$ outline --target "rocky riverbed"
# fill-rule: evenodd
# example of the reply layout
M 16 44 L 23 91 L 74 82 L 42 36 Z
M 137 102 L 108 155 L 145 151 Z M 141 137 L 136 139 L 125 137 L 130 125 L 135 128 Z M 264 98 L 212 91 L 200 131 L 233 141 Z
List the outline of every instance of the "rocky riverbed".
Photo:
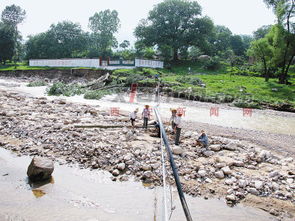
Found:
M 153 128 L 146 132 L 140 128 L 132 132 L 129 127 L 128 117 L 123 115 L 117 116 L 112 116 L 98 106 L 76 104 L 60 99 L 51 101 L 45 98 L 32 98 L 15 93 L 0 90 L 0 146 L 18 153 L 32 156 L 37 155 L 47 157 L 61 164 L 79 163 L 82 168 L 91 168 L 95 170 L 106 170 L 113 174 L 113 180 L 123 181 L 134 178 L 148 184 L 152 187 L 156 185 L 161 185 L 161 154 L 159 138 L 150 136 L 153 132 Z M 241 140 L 219 136 L 209 136 L 211 145 L 208 150 L 193 146 L 197 134 L 184 130 L 181 137 L 182 142 L 179 147 L 173 147 L 176 163 L 185 192 L 194 196 L 213 197 L 224 197 L 229 205 L 233 205 L 239 202 L 260 208 L 281 219 L 292 220 L 295 216 L 295 169 L 294 156 L 287 157 L 266 148 L 245 140 Z M 169 164 L 167 161 L 168 179 L 169 183 L 174 184 Z M 79 125 L 98 125 L 94 128 L 85 128 L 75 127 Z M 172 142 L 173 136 L 168 135 Z

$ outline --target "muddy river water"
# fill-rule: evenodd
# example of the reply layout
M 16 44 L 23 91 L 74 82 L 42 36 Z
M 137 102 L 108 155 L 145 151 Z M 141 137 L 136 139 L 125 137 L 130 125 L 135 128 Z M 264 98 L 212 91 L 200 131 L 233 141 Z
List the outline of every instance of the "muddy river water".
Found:
M 27 182 L 26 171 L 32 157 L 19 157 L 8 151 L 0 148 L 0 221 L 83 221 L 95 221 L 114 220 L 118 221 L 149 220 L 162 220 L 162 187 L 151 189 L 141 183 L 131 181 L 123 182 L 112 182 L 110 174 L 102 171 L 81 169 L 76 166 L 68 166 L 55 164 L 55 169 L 52 181 L 46 184 L 32 186 Z M 170 108 L 180 107 L 185 109 L 186 113 L 184 119 L 187 120 L 229 127 L 258 130 L 280 134 L 295 135 L 295 113 L 283 113 L 267 110 L 253 110 L 252 116 L 244 116 L 241 108 L 230 108 L 223 105 L 214 105 L 175 99 L 171 101 L 162 101 L 160 108 L 162 116 L 168 118 Z M 227 206 L 224 199 L 206 199 L 186 196 L 193 220 L 220 221 L 254 221 L 275 220 L 274 217 L 263 211 L 258 209 L 244 206 L 240 204 L 232 208 Z M 62 97 L 69 101 L 99 106 L 107 110 L 111 107 L 117 107 L 125 111 L 130 111 L 145 104 L 156 105 L 151 99 L 135 100 L 135 103 L 122 102 L 122 98 L 128 101 L 128 95 L 123 95 L 120 102 L 115 96 L 106 96 L 101 101 L 85 100 L 82 96 Z M 26 83 L 12 80 L 0 79 L 0 89 L 18 92 L 36 97 L 45 97 L 46 87 L 26 87 Z M 175 208 L 172 214 L 171 220 L 186 220 L 176 191 L 172 188 L 172 203 Z M 210 107 L 219 107 L 219 116 L 210 116 Z M 46 97 L 51 100 L 58 97 Z M 169 204 L 168 210 L 172 209 Z
M 26 174 L 26 169 L 30 162 L 31 158 L 26 156 L 18 157 L 6 150 L 0 148 L 0 221 L 102 221 L 113 220 L 117 221 L 162 220 L 162 188 L 149 189 L 141 183 L 129 181 L 127 182 L 114 182 L 110 180 L 111 175 L 104 172 L 86 170 L 75 167 L 61 166 L 56 163 L 52 181 L 42 186 L 37 185 L 33 186 L 29 186 Z M 194 220 L 219 221 L 246 221 L 257 220 L 264 221 L 275 220 L 271 216 L 264 211 L 244 206 L 240 204 L 232 208 L 228 207 L 223 199 L 210 199 L 208 200 L 186 196 L 191 213 Z M 176 207 L 172 214 L 171 220 L 185 220 L 176 190 L 172 190 L 172 204 Z M 168 206 L 168 210 L 172 207 Z

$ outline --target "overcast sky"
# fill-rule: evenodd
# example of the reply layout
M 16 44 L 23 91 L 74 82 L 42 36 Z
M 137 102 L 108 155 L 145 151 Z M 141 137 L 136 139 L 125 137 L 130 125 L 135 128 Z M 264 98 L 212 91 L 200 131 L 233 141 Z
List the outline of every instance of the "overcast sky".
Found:
M 75 0 L 0 0 L 0 11 L 2 12 L 5 7 L 12 4 L 16 4 L 26 10 L 27 14 L 26 20 L 18 27 L 24 37 L 34 34 L 46 31 L 52 23 L 56 23 L 60 21 L 67 20 L 80 23 L 84 31 L 89 31 L 87 26 L 89 17 L 102 10 L 109 9 L 114 9 L 118 11 L 121 22 L 121 27 L 117 35 L 118 41 L 128 40 L 134 42 L 135 38 L 132 33 L 140 20 L 147 17 L 149 11 L 157 4 L 164 0 Z M 202 14 L 211 17 L 215 24 L 227 26 L 234 34 L 250 34 L 263 25 L 274 24 L 275 18 L 271 10 L 266 7 L 262 0 L 199 0 L 197 1 L 202 7 Z

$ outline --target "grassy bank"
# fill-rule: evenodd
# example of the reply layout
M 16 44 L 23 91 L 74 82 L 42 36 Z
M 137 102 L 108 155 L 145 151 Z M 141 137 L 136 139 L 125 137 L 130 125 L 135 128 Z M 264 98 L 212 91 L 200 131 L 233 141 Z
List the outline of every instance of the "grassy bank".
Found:
M 249 76 L 233 75 L 227 72 L 227 67 L 225 66 L 217 70 L 206 70 L 201 65 L 188 62 L 182 63 L 174 64 L 168 68 L 159 70 L 149 69 L 150 68 L 126 69 L 117 70 L 112 72 L 112 80 L 111 84 L 126 87 L 133 83 L 138 83 L 142 87 L 154 87 L 156 81 L 155 76 L 159 75 L 167 90 L 172 96 L 179 96 L 184 98 L 197 100 L 218 103 L 230 103 L 236 106 L 241 107 L 263 108 L 267 107 L 275 109 L 279 109 L 279 107 L 284 106 L 295 110 L 295 73 L 291 73 L 290 81 L 293 85 L 286 85 L 278 84 L 278 79 L 270 79 L 268 83 L 261 77 Z M 84 93 L 86 98 L 93 99 L 100 99 L 103 95 L 111 93 L 110 91 L 87 91 L 76 85 L 72 86 L 58 85 L 55 84 L 49 93 L 55 94 L 63 94 L 69 96 Z M 41 68 L 35 67 L 29 67 L 24 65 L 19 65 L 16 70 L 29 70 L 29 68 L 36 70 L 46 70 L 54 68 L 43 67 Z M 13 66 L 4 69 L 9 70 Z

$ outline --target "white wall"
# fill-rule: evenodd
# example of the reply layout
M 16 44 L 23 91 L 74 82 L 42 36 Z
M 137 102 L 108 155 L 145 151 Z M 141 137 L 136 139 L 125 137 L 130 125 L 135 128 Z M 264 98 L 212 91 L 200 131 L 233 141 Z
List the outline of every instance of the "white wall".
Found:
M 152 60 L 136 59 L 135 60 L 135 66 L 138 67 L 143 67 L 158 68 L 164 68 L 164 62 L 160 61 Z
M 58 67 L 89 67 L 98 68 L 100 67 L 99 62 L 100 64 L 99 59 L 32 59 L 34 60 L 29 60 L 29 66 L 39 66 Z

